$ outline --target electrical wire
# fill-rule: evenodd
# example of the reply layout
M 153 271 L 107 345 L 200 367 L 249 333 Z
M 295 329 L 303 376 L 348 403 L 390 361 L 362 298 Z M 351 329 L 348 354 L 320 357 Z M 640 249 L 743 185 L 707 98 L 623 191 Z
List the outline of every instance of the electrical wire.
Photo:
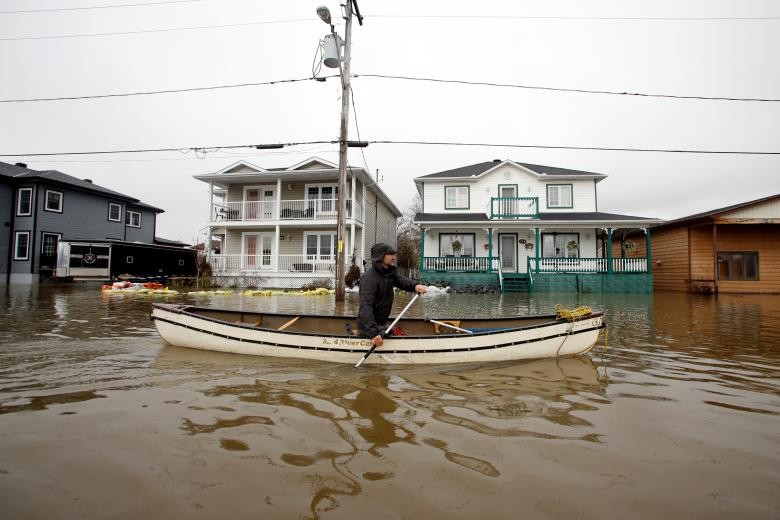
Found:
M 206 1 L 204 0 L 170 0 L 166 1 L 111 5 L 77 7 L 63 8 L 41 9 L 6 11 L 0 11 L 0 14 L 10 14 L 33 13 L 49 12 L 70 11 L 90 10 L 132 7 L 151 6 L 200 2 Z
M 259 21 L 229 24 L 183 27 L 129 31 L 101 33 L 75 34 L 65 35 L 39 36 L 17 37 L 8 37 L 0 38 L 0 41 L 15 41 L 78 38 L 108 36 L 118 36 L 168 32 L 197 30 L 208 29 L 219 29 L 235 27 L 241 27 L 262 25 L 307 22 L 312 22 L 312 17 L 295 19 L 264 21 Z
M 388 145 L 422 145 L 445 146 L 484 147 L 577 150 L 606 151 L 639 152 L 667 153 L 741 155 L 780 155 L 780 151 L 706 150 L 682 149 L 640 148 L 616 147 L 578 146 L 522 144 L 466 142 L 394 140 L 371 140 L 365 142 L 369 144 Z M 208 153 L 212 151 L 243 148 L 254 148 L 265 145 L 259 144 L 245 144 L 243 145 L 227 145 L 204 147 L 191 147 L 92 151 L 0 154 L 0 157 L 26 157 L 112 154 L 164 152 L 197 153 Z M 317 140 L 311 141 L 280 143 L 274 143 L 273 146 L 294 146 L 318 144 L 338 144 L 340 140 Z
M 360 142 L 362 140 L 360 134 L 356 108 L 354 97 L 354 91 L 350 84 L 350 94 L 355 125 L 357 137 Z M 364 152 L 364 147 L 360 147 L 360 152 L 363 159 L 363 162 L 366 168 L 366 172 L 370 174 L 371 170 L 367 162 Z
M 124 93 L 74 96 L 43 98 L 35 98 L 13 99 L 0 100 L 0 103 L 19 103 L 49 101 L 78 100 L 110 98 L 162 94 L 202 91 L 259 86 L 301 82 L 307 81 L 318 80 L 318 78 L 312 77 L 298 78 L 260 82 L 243 83 L 200 87 L 151 91 L 144 91 Z M 319 80 L 338 77 L 338 75 L 322 76 Z
M 614 91 L 581 89 L 539 86 L 503 83 L 446 79 L 423 77 L 374 74 L 355 74 L 351 76 L 355 78 L 363 77 L 437 83 L 458 84 L 473 86 L 484 86 L 562 92 L 629 96 L 661 98 L 707 100 L 730 101 L 771 102 L 780 102 L 779 98 L 750 98 L 683 95 Z
M 503 15 L 364 15 L 365 18 L 388 19 L 485 19 L 508 20 L 567 20 L 590 21 L 750 21 L 773 20 L 780 20 L 780 16 L 765 16 L 723 17 L 630 17 L 626 16 L 608 17 L 564 16 L 525 16 Z
M 753 98 L 666 94 L 618 91 L 595 90 L 555 87 L 489 82 L 406 76 L 377 74 L 352 74 L 351 78 L 370 78 L 466 85 L 471 86 L 481 86 L 562 92 L 657 98 L 726 101 L 761 102 L 780 102 L 780 98 Z M 317 47 L 312 66 L 312 77 L 270 81 L 264 82 L 256 82 L 176 89 L 107 94 L 37 98 L 3 99 L 0 103 L 16 103 L 94 99 L 189 92 L 236 88 L 299 82 L 312 80 L 321 81 L 332 78 L 340 78 L 338 74 L 317 77 L 321 69 L 321 46 Z M 320 59 L 320 65 L 316 66 L 318 55 Z

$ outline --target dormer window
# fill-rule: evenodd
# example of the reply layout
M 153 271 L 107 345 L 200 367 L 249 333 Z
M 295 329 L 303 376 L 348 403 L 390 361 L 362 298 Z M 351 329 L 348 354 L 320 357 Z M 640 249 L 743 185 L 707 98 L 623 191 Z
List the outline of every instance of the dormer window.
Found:
M 547 185 L 547 208 L 573 208 L 573 196 L 572 198 L 573 187 L 570 183 L 563 185 Z

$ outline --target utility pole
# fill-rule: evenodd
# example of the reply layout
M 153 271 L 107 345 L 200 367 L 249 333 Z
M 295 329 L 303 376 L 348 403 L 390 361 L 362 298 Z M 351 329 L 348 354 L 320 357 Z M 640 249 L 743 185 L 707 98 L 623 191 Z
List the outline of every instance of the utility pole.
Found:
M 339 67 L 342 87 L 341 102 L 341 120 L 339 140 L 339 170 L 337 190 L 337 232 L 335 276 L 335 291 L 336 301 L 343 301 L 345 297 L 345 231 L 347 188 L 348 149 L 349 145 L 348 136 L 349 105 L 350 95 L 350 75 L 351 41 L 353 8 L 360 24 L 362 25 L 362 18 L 356 0 L 347 0 L 342 5 L 346 22 L 345 28 L 344 55 L 340 55 L 340 49 L 339 39 L 335 32 L 330 13 L 326 6 L 317 7 L 317 14 L 324 22 L 330 25 L 331 33 L 325 40 L 326 45 L 324 64 L 329 67 Z M 329 51 L 334 47 L 339 60 L 335 59 Z M 353 206 L 352 211 L 357 211 Z
M 344 57 L 341 72 L 342 93 L 341 98 L 341 121 L 339 141 L 339 171 L 337 196 L 338 200 L 337 223 L 337 244 L 335 274 L 335 301 L 345 301 L 345 230 L 347 187 L 346 183 L 348 159 L 348 132 L 350 85 L 351 36 L 352 26 L 352 0 L 347 0 L 345 6 L 345 16 L 346 20 L 344 48 Z

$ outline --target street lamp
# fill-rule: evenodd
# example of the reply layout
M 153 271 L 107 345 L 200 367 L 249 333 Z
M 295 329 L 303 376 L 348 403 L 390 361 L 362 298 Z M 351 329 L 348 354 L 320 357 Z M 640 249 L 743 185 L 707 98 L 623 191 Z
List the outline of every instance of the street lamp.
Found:
M 317 7 L 316 11 L 321 20 L 327 24 L 332 26 L 331 15 L 328 7 L 323 5 Z

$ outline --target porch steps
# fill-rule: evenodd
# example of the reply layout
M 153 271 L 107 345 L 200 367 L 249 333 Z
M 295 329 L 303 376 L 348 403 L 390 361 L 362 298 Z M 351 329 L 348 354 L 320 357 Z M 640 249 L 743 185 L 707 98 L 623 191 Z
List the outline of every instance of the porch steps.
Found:
M 531 292 L 531 281 L 527 274 L 519 273 L 503 273 L 503 292 Z

